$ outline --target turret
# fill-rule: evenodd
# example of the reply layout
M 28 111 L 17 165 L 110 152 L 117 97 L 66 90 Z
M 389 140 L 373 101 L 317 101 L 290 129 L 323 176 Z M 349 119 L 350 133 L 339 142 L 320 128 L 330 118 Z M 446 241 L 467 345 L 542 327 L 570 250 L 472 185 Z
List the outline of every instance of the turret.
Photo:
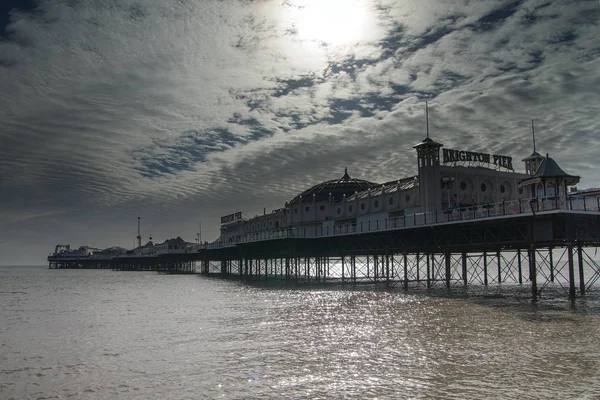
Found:
M 426 114 L 427 126 L 426 130 L 427 136 L 423 141 L 412 147 L 417 150 L 418 168 L 419 190 L 421 212 L 431 212 L 436 210 L 438 204 L 437 200 L 439 196 L 439 176 L 438 169 L 440 166 L 440 149 L 444 145 L 436 142 L 429 137 L 428 120 L 428 107 L 426 102 Z

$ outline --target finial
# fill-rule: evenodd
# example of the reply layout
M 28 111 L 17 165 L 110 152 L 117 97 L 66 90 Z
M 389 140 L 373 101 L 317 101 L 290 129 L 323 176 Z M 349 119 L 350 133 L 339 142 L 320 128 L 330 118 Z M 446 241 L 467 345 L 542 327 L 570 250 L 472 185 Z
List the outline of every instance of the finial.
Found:
M 342 179 L 347 180 L 351 179 L 350 178 L 350 176 L 349 176 L 347 171 L 347 167 L 345 167 L 345 172 L 343 177 L 342 178 Z

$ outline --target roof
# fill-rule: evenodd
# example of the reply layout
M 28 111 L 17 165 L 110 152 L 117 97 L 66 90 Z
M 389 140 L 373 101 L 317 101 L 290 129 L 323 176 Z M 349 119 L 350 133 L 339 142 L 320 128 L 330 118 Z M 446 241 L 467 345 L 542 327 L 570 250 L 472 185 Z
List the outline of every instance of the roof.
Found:
M 289 203 L 289 205 L 312 202 L 314 198 L 316 202 L 329 200 L 329 196 L 331 195 L 331 200 L 334 202 L 340 201 L 344 195 L 348 196 L 378 185 L 377 183 L 359 179 L 352 178 L 349 176 L 346 167 L 344 175 L 340 178 L 327 181 L 318 184 L 304 191 L 292 199 Z
M 575 184 L 580 181 L 580 177 L 578 176 L 568 174 L 561 169 L 555 161 L 546 154 L 546 156 L 540 164 L 535 173 L 531 177 L 521 180 L 520 183 L 525 183 L 525 184 L 538 182 L 538 181 L 550 178 L 560 178 L 566 181 L 567 185 Z
M 546 177 L 575 177 L 575 176 L 568 174 L 562 170 L 554 160 L 547 154 L 545 159 L 543 160 L 533 176 Z
M 349 201 L 365 198 L 369 196 L 377 196 L 381 195 L 390 194 L 400 190 L 407 190 L 418 186 L 418 176 L 410 177 L 398 180 L 390 181 L 355 194 L 347 198 L 346 200 Z
M 424 146 L 431 147 L 441 147 L 444 145 L 443 144 L 436 142 L 430 138 L 428 137 L 426 137 L 426 138 L 422 140 L 423 141 L 413 146 L 413 148 L 426 147 Z
M 522 161 L 526 161 L 538 159 L 543 159 L 544 157 L 540 154 L 538 152 L 534 151 L 531 155 L 523 159 Z
M 177 245 L 175 244 L 186 244 L 187 242 L 180 237 L 179 236 L 176 238 L 164 240 L 166 241 L 161 244 Z

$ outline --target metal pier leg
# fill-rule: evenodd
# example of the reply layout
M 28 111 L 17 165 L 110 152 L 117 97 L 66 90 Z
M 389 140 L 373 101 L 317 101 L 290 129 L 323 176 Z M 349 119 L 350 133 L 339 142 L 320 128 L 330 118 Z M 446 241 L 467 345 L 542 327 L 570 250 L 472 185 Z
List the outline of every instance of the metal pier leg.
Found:
M 498 279 L 498 283 L 502 283 L 501 272 L 501 255 L 500 250 L 497 250 L 496 254 L 497 260 L 497 267 Z
M 553 282 L 554 282 L 555 278 L 554 273 L 553 254 L 553 249 L 551 248 L 548 249 L 549 254 L 549 258 L 550 276 L 550 281 Z
M 487 286 L 488 286 L 488 280 L 487 261 L 487 252 L 484 252 L 483 256 L 484 266 L 484 285 Z
M 427 279 L 426 281 L 427 283 L 427 288 L 430 288 L 431 286 L 431 272 L 430 259 L 430 255 L 428 252 L 426 255 Z
M 352 273 L 351 271 L 353 283 L 356 284 L 356 259 L 354 255 L 352 256 L 351 257 L 351 267 Z
M 420 259 L 420 255 L 417 251 L 416 256 L 416 281 L 419 282 L 420 282 L 420 273 L 419 269 Z
M 408 264 L 408 259 L 407 261 L 408 256 L 407 253 L 405 253 L 403 254 L 404 264 L 404 288 L 407 289 L 408 289 Z
M 531 246 L 529 261 L 530 274 L 531 286 L 532 295 L 533 299 L 537 299 L 538 292 L 537 291 L 537 278 L 536 255 L 536 249 L 532 247 Z
M 448 251 L 446 251 L 445 256 L 445 263 L 446 283 L 446 287 L 450 289 L 451 271 L 451 253 Z
M 344 283 L 345 275 L 345 258 L 346 257 L 342 256 L 341 261 L 341 279 L 342 283 Z
M 389 255 L 386 254 L 385 257 L 386 275 L 386 284 L 388 288 L 390 285 L 390 276 Z
M 569 295 L 571 298 L 575 298 L 576 294 L 575 283 L 575 277 L 573 261 L 573 249 L 572 245 L 567 246 L 568 258 L 568 262 L 569 284 Z
M 518 280 L 519 284 L 522 284 L 522 266 L 521 249 L 518 249 L 517 252 L 518 271 Z
M 467 256 L 466 252 L 463 252 L 462 255 L 462 274 L 463 282 L 464 286 L 467 286 L 468 282 L 467 267 Z
M 584 270 L 583 253 L 582 246 L 580 245 L 579 244 L 577 249 L 578 253 L 579 275 L 580 292 L 580 295 L 585 295 L 586 289 L 585 281 L 584 276 Z

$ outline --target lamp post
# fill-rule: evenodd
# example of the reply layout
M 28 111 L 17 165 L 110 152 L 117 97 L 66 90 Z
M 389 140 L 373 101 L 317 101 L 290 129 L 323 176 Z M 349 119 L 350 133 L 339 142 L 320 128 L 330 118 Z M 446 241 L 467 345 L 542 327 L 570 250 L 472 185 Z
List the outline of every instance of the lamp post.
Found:
M 455 180 L 455 177 L 449 176 L 445 176 L 441 178 L 441 181 L 443 185 L 447 190 L 447 196 L 448 200 L 447 205 L 447 209 L 450 209 L 450 199 L 451 201 L 450 191 L 452 184 Z

